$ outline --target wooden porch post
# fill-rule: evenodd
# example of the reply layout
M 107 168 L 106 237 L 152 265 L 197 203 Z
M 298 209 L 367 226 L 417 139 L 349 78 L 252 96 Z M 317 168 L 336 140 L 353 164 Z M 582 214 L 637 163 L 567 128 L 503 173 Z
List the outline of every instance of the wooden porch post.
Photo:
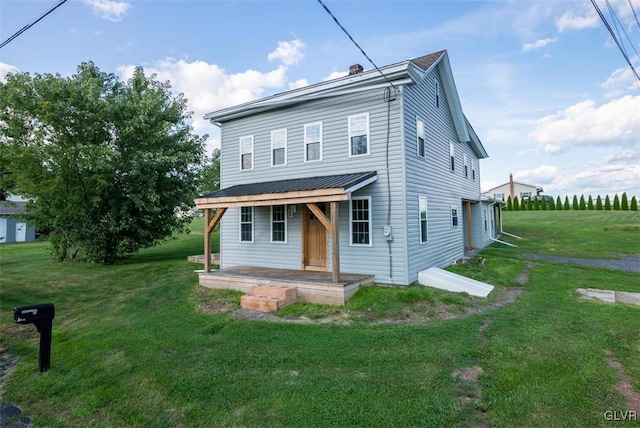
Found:
M 466 217 L 467 225 L 467 235 L 468 249 L 472 249 L 472 228 L 471 207 L 471 202 L 467 201 L 466 204 L 466 209 L 467 213 Z
M 206 273 L 211 272 L 211 249 L 210 232 L 209 225 L 211 217 L 211 208 L 205 208 L 204 213 L 204 269 Z
M 331 212 L 331 223 L 332 245 L 332 278 L 334 283 L 340 282 L 340 267 L 339 244 L 339 202 L 331 202 L 330 208 Z

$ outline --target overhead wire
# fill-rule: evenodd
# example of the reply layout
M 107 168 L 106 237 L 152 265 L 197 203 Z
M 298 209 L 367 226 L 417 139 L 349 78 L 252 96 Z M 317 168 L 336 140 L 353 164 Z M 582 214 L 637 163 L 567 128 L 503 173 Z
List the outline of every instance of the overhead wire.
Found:
M 60 2 L 55 5 L 50 9 L 38 18 L 30 23 L 26 25 L 0 44 L 0 49 L 2 48 L 12 41 L 18 37 L 34 25 L 43 19 L 59 7 L 64 4 L 68 0 L 60 0 Z
M 623 39 L 620 34 L 620 28 L 625 36 L 629 44 L 634 51 L 636 55 L 640 55 L 629 35 L 625 29 L 624 26 L 617 15 L 614 9 L 610 4 L 609 0 L 606 0 L 606 2 L 609 12 L 613 19 L 619 39 Z M 627 51 L 624 52 L 628 55 Z M 623 45 L 624 48 L 624 44 Z
M 640 30 L 640 21 L 637 15 L 634 7 L 631 1 L 632 0 L 628 0 L 628 2 L 633 14 L 637 25 Z
M 637 83 L 640 89 L 640 77 L 634 67 L 616 35 L 612 29 L 606 18 L 600 9 L 595 0 L 591 0 L 591 2 L 603 23 L 609 32 L 614 41 L 618 47 L 624 58 L 631 69 L 635 77 Z

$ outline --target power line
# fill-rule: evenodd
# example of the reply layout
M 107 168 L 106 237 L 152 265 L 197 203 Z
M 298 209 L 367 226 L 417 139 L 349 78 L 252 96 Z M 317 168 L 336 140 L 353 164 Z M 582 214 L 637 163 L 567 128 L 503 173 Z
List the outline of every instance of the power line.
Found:
M 379 68 L 373 61 L 366 53 L 363 49 L 354 39 L 341 23 L 338 20 L 335 16 L 325 4 L 321 0 L 317 0 L 318 2 L 333 19 L 336 23 L 349 38 L 352 42 L 360 51 L 364 56 L 374 67 L 385 79 L 393 88 L 397 90 L 397 88 Z
M 639 29 L 640 29 L 640 22 L 637 15 L 634 7 L 631 1 L 632 0 L 628 0 L 629 5 L 633 13 L 634 17 Z
M 62 0 L 54 6 L 41 16 L 31 23 L 26 25 L 19 30 L 2 43 L 0 43 L 0 49 L 2 48 L 19 36 L 41 20 L 51 13 L 56 9 L 66 2 L 68 0 Z
M 610 4 L 609 0 L 606 0 L 606 3 L 609 10 L 611 16 L 613 17 L 614 25 L 618 34 L 618 36 L 621 40 L 620 29 L 621 29 L 631 47 L 637 55 L 640 55 L 629 35 L 625 29 L 624 26 L 618 17 L 614 9 Z M 625 53 L 627 53 L 626 51 L 625 49 Z
M 591 0 L 592 5 L 593 5 L 605 26 L 618 47 L 622 54 L 632 71 L 634 75 L 637 80 L 636 83 L 640 82 L 640 77 L 635 69 L 633 65 L 630 61 L 624 49 L 621 45 L 608 22 L 597 4 L 595 0 Z

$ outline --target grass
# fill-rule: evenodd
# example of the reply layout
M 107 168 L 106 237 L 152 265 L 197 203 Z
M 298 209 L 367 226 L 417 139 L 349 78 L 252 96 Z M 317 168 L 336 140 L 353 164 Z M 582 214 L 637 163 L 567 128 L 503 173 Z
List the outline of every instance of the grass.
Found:
M 608 361 L 607 349 L 621 362 L 636 391 L 640 391 L 640 308 L 577 300 L 576 287 L 611 288 L 640 292 L 639 274 L 535 261 L 522 297 L 509 306 L 453 320 L 427 316 L 429 312 L 443 310 L 452 314 L 483 305 L 471 297 L 420 287 L 367 287 L 358 292 L 344 308 L 298 304 L 282 317 L 338 318 L 346 312 L 354 321 L 346 325 L 338 322 L 302 324 L 249 321 L 229 316 L 239 303 L 238 292 L 203 290 L 185 257 L 202 251 L 202 235 L 196 231 L 112 266 L 53 264 L 43 243 L 0 245 L 0 337 L 5 357 L 20 358 L 12 374 L 4 382 L 4 400 L 18 405 L 33 419 L 32 426 L 166 427 L 183 426 L 424 426 L 463 427 L 483 422 L 492 426 L 608 426 L 603 412 L 626 409 L 625 398 L 614 389 L 618 380 Z M 483 270 L 474 262 L 453 267 L 457 272 L 497 284 L 500 291 L 522 286 L 515 281 L 527 263 L 521 256 L 526 252 L 595 257 L 640 253 L 637 212 L 506 212 L 504 230 L 524 237 L 515 248 L 490 247 L 480 254 L 488 259 Z M 47 301 L 56 304 L 51 369 L 43 374 L 37 373 L 38 337 L 35 327 L 13 324 L 12 307 Z M 474 385 L 451 374 L 472 367 L 482 367 L 477 383 L 483 394 L 472 399 Z M 417 323 L 378 323 L 383 319 L 406 319 L 407 308 L 426 317 Z

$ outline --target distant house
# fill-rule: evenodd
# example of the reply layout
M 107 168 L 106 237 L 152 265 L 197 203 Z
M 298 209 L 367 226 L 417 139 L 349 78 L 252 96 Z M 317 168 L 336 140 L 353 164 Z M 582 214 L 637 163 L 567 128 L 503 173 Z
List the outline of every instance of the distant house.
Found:
M 26 201 L 14 197 L 7 201 L 0 201 L 0 244 L 5 243 L 23 242 L 34 241 L 36 237 L 36 231 L 35 226 L 31 226 L 19 216 L 25 212 Z
M 447 50 L 368 71 L 357 65 L 351 67 L 349 76 L 297 89 L 207 114 L 205 118 L 221 128 L 221 190 L 196 198 L 196 207 L 205 211 L 205 253 L 210 252 L 209 234 L 220 220 L 220 269 L 242 266 L 332 272 L 335 283 L 342 273 L 364 273 L 374 276 L 377 283 L 408 284 L 415 282 L 419 271 L 432 267 L 445 267 L 464 256 L 466 248 L 481 248 L 491 243 L 499 229 L 499 201 L 481 197 L 479 160 L 489 156 L 463 113 L 451 70 Z M 211 266 L 205 262 L 205 270 L 199 273 L 202 285 Z
M 513 181 L 513 175 L 510 173 L 509 182 L 490 189 L 482 193 L 482 195 L 491 198 L 498 200 L 507 201 L 510 195 L 513 201 L 517 196 L 520 201 L 530 198 L 530 197 L 539 195 L 544 191 L 542 187 L 518 182 Z

